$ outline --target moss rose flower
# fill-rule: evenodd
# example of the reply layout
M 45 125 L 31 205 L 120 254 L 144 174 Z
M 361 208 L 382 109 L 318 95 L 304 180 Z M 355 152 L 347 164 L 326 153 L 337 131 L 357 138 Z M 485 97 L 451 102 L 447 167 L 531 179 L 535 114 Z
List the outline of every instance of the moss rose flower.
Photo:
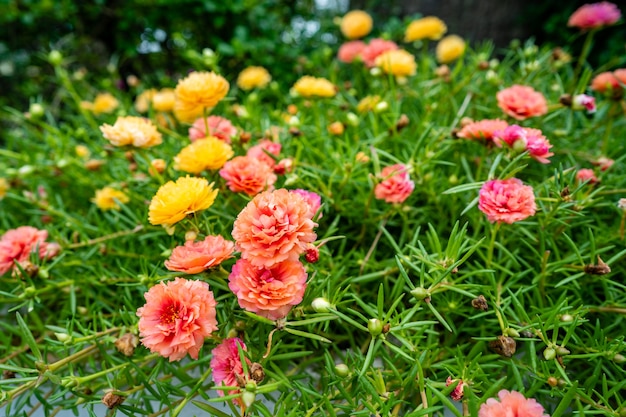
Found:
M 532 87 L 517 85 L 499 91 L 496 96 L 499 106 L 503 112 L 518 120 L 524 120 L 530 117 L 534 117 L 543 115 L 547 113 L 547 103 L 545 97 L 539 92 L 535 91 Z
M 251 90 L 255 88 L 265 88 L 269 84 L 271 80 L 271 76 L 265 68 L 257 66 L 250 66 L 241 71 L 238 76 L 237 81 L 237 86 L 245 91 Z
M 410 195 L 415 187 L 414 182 L 410 179 L 407 166 L 400 164 L 395 164 L 395 165 L 384 167 L 380 175 L 382 181 L 375 186 L 375 197 L 388 203 L 403 203 Z
M 221 236 L 208 236 L 202 241 L 187 241 L 184 245 L 174 248 L 170 257 L 165 263 L 167 269 L 173 271 L 184 272 L 188 274 L 196 274 L 213 267 L 217 266 L 227 259 L 231 258 L 234 250 L 234 243 L 225 239 Z
M 118 117 L 114 125 L 103 124 L 100 129 L 104 137 L 114 146 L 119 147 L 129 145 L 142 148 L 147 148 L 162 144 L 162 136 L 150 120 L 140 117 L 128 116 L 126 117 Z
M 621 17 L 621 13 L 618 7 L 611 2 L 603 1 L 604 2 L 592 3 L 583 5 L 576 10 L 568 19 L 568 27 L 576 27 L 582 30 L 588 30 L 598 28 L 615 24 Z
M 284 318 L 294 306 L 301 302 L 306 288 L 307 274 L 301 262 L 288 260 L 273 264 L 270 268 L 256 267 L 246 259 L 241 259 L 234 265 L 229 278 L 229 287 L 237 297 L 240 307 L 272 320 Z
M 246 154 L 249 157 L 254 158 L 265 163 L 273 168 L 276 163 L 275 159 L 270 155 L 279 156 L 282 148 L 281 144 L 267 139 L 263 139 L 258 144 L 249 148 Z
M 353 41 L 349 41 L 342 44 L 339 49 L 337 55 L 338 60 L 345 63 L 350 63 L 359 58 L 361 53 L 366 46 L 364 42 L 357 40 Z
M 240 338 L 226 338 L 210 352 L 212 356 L 210 364 L 213 380 L 217 386 L 238 386 L 238 380 L 248 380 L 247 375 L 245 375 L 239 353 L 239 347 L 243 351 L 248 351 L 245 344 Z M 239 393 L 238 390 L 232 391 L 228 390 L 228 395 Z M 226 394 L 221 390 L 217 390 L 218 395 L 223 396 Z M 246 359 L 246 361 L 250 366 L 250 361 Z
M 325 78 L 319 78 L 311 76 L 303 76 L 293 85 L 292 90 L 303 97 L 332 97 L 336 95 L 336 89 L 335 85 Z
M 363 10 L 354 10 L 349 12 L 341 18 L 340 31 L 347 39 L 356 39 L 361 38 L 369 34 L 373 26 L 373 21 L 371 16 Z
M 208 208 L 213 204 L 219 191 L 213 189 L 213 183 L 209 184 L 206 179 L 186 176 L 179 178 L 176 182 L 170 181 L 160 187 L 155 196 L 153 197 L 149 207 L 149 220 L 151 224 L 156 225 L 160 224 L 167 225 L 172 225 L 183 219 L 188 215 Z
M 125 204 L 129 201 L 129 197 L 123 192 L 115 189 L 111 187 L 105 187 L 96 191 L 95 197 L 91 200 L 96 206 L 102 210 L 119 210 L 120 208 L 119 203 Z
M 405 30 L 405 35 L 404 42 L 411 42 L 424 39 L 439 40 L 446 33 L 447 27 L 443 21 L 437 17 L 429 16 L 412 21 Z
M 205 170 L 216 170 L 221 168 L 234 154 L 234 152 L 229 144 L 215 137 L 210 136 L 206 138 L 197 140 L 182 149 L 174 159 L 175 163 L 175 169 L 195 174 L 199 174 Z
M 526 399 L 521 393 L 514 391 L 501 390 L 498 394 L 500 401 L 490 398 L 480 407 L 478 417 L 501 417 L 505 416 L 509 417 L 549 417 L 549 415 L 544 413 L 544 409 L 542 405 L 538 403 L 535 399 Z
M 40 259 L 50 259 L 57 255 L 60 250 L 60 246 L 56 243 L 45 242 L 48 236 L 47 230 L 40 230 L 30 226 L 22 226 L 15 229 L 8 230 L 0 239 L 0 277 L 12 269 L 15 272 L 19 270 L 17 264 L 25 265 L 29 260 L 32 252 L 36 253 Z
M 152 351 L 158 353 L 162 356 L 168 358 L 170 362 L 180 360 L 188 353 L 193 359 L 197 359 L 205 338 L 218 329 L 216 318 L 216 303 L 207 283 L 200 281 L 188 280 L 178 277 L 173 281 L 166 283 L 162 282 L 154 286 L 145 294 L 146 304 L 138 309 L 136 314 L 139 318 L 138 328 L 142 344 Z
M 212 109 L 225 97 L 229 90 L 229 83 L 221 76 L 213 72 L 193 72 L 179 81 L 175 89 L 175 99 L 174 112 L 177 119 L 183 122 L 191 122 L 203 115 L 203 111 Z
M 415 57 L 410 53 L 408 51 L 399 49 L 400 50 L 393 50 L 387 51 L 378 56 L 375 61 L 375 65 L 382 69 L 386 73 L 396 76 L 410 76 L 416 74 L 417 65 L 415 61 Z
M 361 57 L 365 65 L 369 68 L 376 66 L 376 58 L 385 52 L 398 49 L 398 45 L 394 42 L 378 38 L 375 38 L 370 41 L 368 45 L 361 51 Z
M 460 36 L 456 35 L 448 35 L 439 41 L 437 45 L 435 50 L 438 63 L 446 64 L 454 61 L 463 55 L 465 51 L 466 47 L 466 43 Z
M 307 248 L 308 244 L 315 241 L 316 235 L 313 229 L 316 225 L 310 218 L 310 207 L 304 198 L 285 189 L 280 189 L 273 191 L 266 191 L 255 196 L 239 214 L 235 220 L 232 235 L 236 243 L 236 249 L 241 252 L 241 257 L 248 260 L 253 266 L 269 268 L 275 264 L 288 260 L 295 261 Z
M 229 144 L 231 143 L 231 138 L 237 135 L 237 129 L 231 122 L 231 121 L 223 117 L 213 115 L 206 118 L 200 118 L 195 121 L 188 131 L 191 142 L 211 136 L 215 137 Z M 208 125 L 208 132 L 205 131 Z
M 486 119 L 474 122 L 465 125 L 457 134 L 458 137 L 466 139 L 483 140 L 490 142 L 494 140 L 494 134 L 499 131 L 502 131 L 507 128 L 508 124 L 507 122 L 499 119 Z
M 523 220 L 535 214 L 536 210 L 535 196 L 532 187 L 523 184 L 522 181 L 516 178 L 512 178 L 505 180 L 490 180 L 484 183 L 479 193 L 479 202 L 478 206 L 481 211 L 486 214 L 489 222 L 503 222 L 511 224 L 515 222 Z
M 263 161 L 249 156 L 238 156 L 227 162 L 219 172 L 220 176 L 226 180 L 226 184 L 232 192 L 242 192 L 250 196 L 253 196 L 265 190 L 272 189 L 277 177 L 274 173 L 272 167 Z

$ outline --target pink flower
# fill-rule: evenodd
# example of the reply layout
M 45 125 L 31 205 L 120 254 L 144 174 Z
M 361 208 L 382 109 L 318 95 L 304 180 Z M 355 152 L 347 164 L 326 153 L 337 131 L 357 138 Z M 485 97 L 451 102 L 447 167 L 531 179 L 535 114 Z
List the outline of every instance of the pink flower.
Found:
M 234 249 L 234 243 L 226 240 L 221 236 L 208 236 L 202 241 L 195 242 L 192 240 L 187 241 L 184 245 L 174 248 L 170 257 L 165 263 L 167 269 L 173 271 L 184 272 L 188 274 L 196 274 L 213 267 L 217 266 L 225 260 L 232 257 Z
M 626 85 L 626 68 L 622 68 L 614 71 L 613 74 L 618 80 L 622 85 Z
M 456 382 L 457 381 L 459 381 L 457 385 L 454 389 L 450 394 L 450 397 L 455 401 L 460 401 L 463 397 L 464 392 L 464 387 L 466 384 L 460 379 L 452 379 L 449 375 L 446 381 L 446 387 Z
M 256 145 L 249 148 L 247 152 L 247 156 L 257 159 L 266 163 L 273 168 L 276 163 L 275 159 L 267 153 L 276 156 L 280 155 L 281 148 L 281 144 L 272 141 L 267 139 L 262 140 Z
M 484 183 L 479 193 L 479 209 L 488 216 L 487 217 L 490 222 L 503 222 L 511 224 L 524 219 L 535 214 L 536 210 L 535 196 L 532 187 L 523 185 L 522 181 L 516 178 L 512 178 L 505 180 L 490 180 Z
M 599 180 L 592 169 L 581 169 L 577 171 L 576 175 L 576 179 L 580 182 L 584 182 L 588 181 L 590 185 L 591 184 L 595 184 L 599 182 Z
M 274 166 L 274 172 L 278 175 L 282 175 L 284 174 L 292 171 L 294 167 L 294 162 L 292 158 L 283 158 L 275 165 Z
M 210 364 L 213 380 L 217 386 L 239 386 L 239 381 L 247 381 L 248 377 L 244 372 L 239 353 L 239 346 L 243 351 L 247 351 L 247 347 L 241 339 L 236 337 L 225 339 L 211 351 L 212 356 Z M 226 394 L 221 390 L 217 390 L 219 396 L 223 396 Z M 229 395 L 241 392 L 237 390 L 235 391 L 228 391 Z M 246 359 L 248 366 L 250 361 Z
M 199 351 L 203 344 L 205 337 L 210 336 L 213 331 L 217 330 L 216 311 L 216 303 L 207 283 L 200 281 L 187 280 L 179 277 L 172 281 L 155 285 L 145 294 L 146 304 L 138 309 L 136 314 L 140 318 L 138 325 L 142 344 L 153 352 L 157 352 L 162 356 L 168 358 L 170 362 L 180 360 L 188 353 L 193 359 L 197 359 Z
M 616 91 L 620 88 L 620 84 L 618 78 L 611 72 L 603 72 L 593 77 L 591 84 L 591 89 L 598 92 L 603 93 L 611 92 Z
M 494 139 L 494 134 L 507 128 L 508 124 L 507 122 L 499 119 L 489 120 L 491 119 L 486 119 L 470 123 L 464 126 L 457 134 L 458 137 L 469 139 L 473 139 L 490 141 Z
M 272 320 L 277 320 L 285 317 L 293 307 L 301 302 L 306 288 L 307 274 L 301 262 L 288 260 L 275 264 L 268 268 L 262 267 L 258 268 L 245 259 L 241 259 L 234 265 L 229 278 L 229 287 L 237 297 L 240 307 Z
M 546 164 L 550 162 L 547 158 L 554 155 L 554 153 L 548 151 L 552 146 L 539 129 L 527 128 L 523 128 L 526 138 L 526 149 L 531 157 L 541 163 Z
M 395 164 L 395 165 L 384 167 L 380 175 L 381 182 L 376 185 L 374 192 L 377 199 L 383 200 L 389 203 L 401 203 L 406 200 L 415 188 L 414 182 L 410 179 L 407 166 L 402 164 Z
M 361 51 L 361 57 L 363 61 L 368 68 L 371 68 L 375 66 L 375 62 L 377 57 L 387 51 L 396 50 L 398 49 L 398 45 L 392 41 L 388 41 L 380 38 L 376 38 L 371 40 L 369 44 Z
M 621 12 L 615 4 L 604 1 L 596 3 L 586 4 L 578 8 L 570 17 L 568 21 L 568 27 L 576 27 L 582 30 L 594 29 L 599 27 L 612 25 L 618 21 L 621 16 Z
M 25 267 L 32 253 L 35 252 L 40 259 L 50 259 L 56 256 L 60 250 L 60 246 L 56 243 L 45 242 L 49 233 L 45 230 L 39 230 L 30 226 L 22 226 L 15 229 L 8 230 L 0 239 L 0 277 L 12 269 L 14 274 L 19 270 L 17 264 Z
M 591 96 L 584 94 L 579 94 L 574 96 L 572 100 L 572 109 L 579 110 L 586 109 L 588 114 L 592 114 L 596 112 L 595 98 Z
M 549 417 L 549 414 L 544 414 L 544 407 L 534 399 L 526 399 L 521 393 L 514 391 L 501 390 L 498 394 L 500 402 L 490 397 L 479 409 L 478 417 Z
M 231 143 L 231 138 L 237 135 L 237 130 L 228 119 L 218 116 L 213 115 L 206 118 L 206 125 L 204 117 L 197 119 L 189 129 L 189 137 L 192 142 L 209 136 L 213 136 L 229 144 Z M 209 131 L 207 135 L 206 128 L 207 124 Z
M 299 195 L 303 197 L 309 206 L 310 208 L 310 218 L 313 218 L 320 208 L 321 206 L 321 196 L 318 194 L 307 190 L 301 189 L 296 189 L 289 191 Z M 318 218 L 323 217 L 321 212 Z
M 599 166 L 601 171 L 605 171 L 609 169 L 613 165 L 615 161 L 612 159 L 605 157 L 601 157 L 596 160 L 596 161 L 592 162 L 594 165 Z
M 254 266 L 269 268 L 275 264 L 288 260 L 295 261 L 307 248 L 308 244 L 316 240 L 316 235 L 313 229 L 316 225 L 310 218 L 310 206 L 304 198 L 285 189 L 280 189 L 273 191 L 266 191 L 255 196 L 239 214 L 234 223 L 232 235 L 236 243 L 236 249 L 241 252 L 241 257 L 251 262 Z
M 342 44 L 339 48 L 337 58 L 338 56 L 339 61 L 346 63 L 350 63 L 359 57 L 362 51 L 366 46 L 366 44 L 358 39 L 354 41 L 349 41 Z
M 547 113 L 547 102 L 543 95 L 532 88 L 527 86 L 513 85 L 513 86 L 502 90 L 497 93 L 498 106 L 508 115 L 518 120 L 523 120 L 528 118 L 543 115 Z
M 265 190 L 269 190 L 273 189 L 273 185 L 276 181 L 277 177 L 274 173 L 272 167 L 263 161 L 249 156 L 238 156 L 227 162 L 219 172 L 220 176 L 226 180 L 226 184 L 232 192 L 242 192 L 250 196 L 253 196 Z
M 512 148 L 517 141 L 522 141 L 524 149 L 526 146 L 526 136 L 525 129 L 515 124 L 513 125 L 507 126 L 504 130 L 500 131 L 494 132 L 494 141 L 498 146 L 502 146 L 501 140 Z

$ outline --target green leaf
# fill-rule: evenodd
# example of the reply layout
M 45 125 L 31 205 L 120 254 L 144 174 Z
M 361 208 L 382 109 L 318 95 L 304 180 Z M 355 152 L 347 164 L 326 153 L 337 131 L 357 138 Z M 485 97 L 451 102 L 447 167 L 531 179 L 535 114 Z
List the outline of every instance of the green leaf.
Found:
M 43 362 L 43 357 L 36 342 L 34 337 L 23 319 L 19 312 L 16 312 L 16 316 L 18 324 L 20 328 L 21 334 L 25 342 L 30 349 L 33 354 L 38 361 Z

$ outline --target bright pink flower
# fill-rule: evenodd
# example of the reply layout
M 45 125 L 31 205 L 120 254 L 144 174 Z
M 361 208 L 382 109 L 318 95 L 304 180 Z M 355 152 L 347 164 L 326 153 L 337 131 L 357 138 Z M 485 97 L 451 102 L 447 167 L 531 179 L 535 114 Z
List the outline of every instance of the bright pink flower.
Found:
M 234 223 L 232 235 L 236 243 L 236 249 L 241 252 L 241 257 L 251 262 L 254 266 L 269 268 L 275 264 L 288 260 L 295 261 L 306 249 L 309 243 L 315 241 L 316 235 L 313 229 L 316 225 L 310 218 L 310 206 L 304 198 L 285 189 L 280 189 L 273 191 L 266 191 L 255 196 L 239 214 Z
M 272 141 L 267 139 L 262 140 L 256 145 L 249 148 L 247 152 L 247 156 L 257 159 L 266 163 L 273 168 L 276 163 L 275 159 L 267 153 L 275 156 L 279 156 L 281 149 L 281 144 Z
M 620 88 L 620 84 L 618 78 L 611 72 L 603 72 L 593 77 L 591 84 L 591 89 L 601 93 L 605 93 L 615 91 Z
M 498 394 L 500 401 L 490 398 L 480 407 L 478 417 L 549 417 L 549 415 L 544 413 L 544 407 L 533 398 L 527 399 L 520 393 L 516 391 L 501 390 Z
M 361 53 L 366 46 L 366 44 L 358 39 L 354 41 L 349 41 L 342 44 L 339 48 L 337 58 L 338 56 L 339 61 L 346 63 L 350 63 L 359 57 Z
M 591 96 L 584 94 L 579 94 L 574 96 L 572 100 L 572 109 L 579 110 L 586 109 L 588 114 L 592 114 L 596 112 L 595 98 Z
M 212 356 L 210 364 L 213 380 L 217 386 L 238 386 L 240 381 L 247 381 L 248 377 L 244 372 L 239 353 L 239 346 L 243 351 L 247 351 L 247 347 L 241 339 L 236 337 L 225 339 L 211 351 Z M 227 391 L 228 395 L 239 393 L 241 391 L 237 390 L 235 391 Z M 223 396 L 226 394 L 221 390 L 217 390 L 219 396 Z M 246 358 L 246 363 L 250 366 L 250 361 Z
M 15 274 L 19 270 L 17 264 L 24 266 L 33 252 L 37 253 L 40 259 L 50 259 L 57 255 L 60 250 L 60 246 L 56 243 L 45 242 L 49 233 L 45 230 L 39 230 L 33 227 L 27 226 L 22 226 L 15 229 L 8 230 L 0 239 L 0 277 L 12 269 Z
M 615 4 L 604 1 L 596 3 L 586 4 L 578 8 L 570 17 L 568 21 L 568 27 L 576 27 L 583 30 L 599 28 L 599 27 L 612 25 L 618 21 L 621 16 L 621 12 Z
M 539 129 L 527 128 L 523 128 L 526 138 L 526 149 L 529 153 L 530 156 L 539 162 L 546 164 L 550 162 L 548 158 L 554 155 L 554 153 L 548 151 L 552 146 Z
M 226 180 L 226 184 L 232 192 L 242 192 L 250 196 L 253 196 L 265 190 L 271 190 L 277 178 L 272 169 L 266 162 L 249 156 L 238 156 L 226 162 L 223 167 L 219 172 L 220 176 Z
M 460 379 L 452 379 L 449 375 L 446 381 L 446 387 L 452 384 L 457 381 L 459 381 L 457 385 L 454 389 L 450 394 L 450 397 L 455 401 L 460 401 L 463 397 L 464 391 L 464 387 L 466 384 Z
M 167 269 L 173 271 L 184 272 L 188 274 L 196 274 L 213 267 L 217 266 L 227 259 L 232 257 L 234 249 L 234 243 L 226 240 L 221 236 L 208 236 L 202 241 L 196 242 L 192 240 L 187 241 L 184 245 L 174 248 L 170 257 L 165 263 Z
M 307 190 L 301 189 L 296 189 L 289 191 L 299 195 L 303 197 L 308 204 L 310 208 L 310 218 L 314 218 L 319 209 L 321 205 L 321 196 L 318 194 Z M 318 218 L 321 218 L 322 216 L 321 212 Z
M 498 146 L 502 146 L 502 141 L 511 147 L 518 141 L 522 141 L 524 148 L 526 147 L 526 136 L 525 129 L 515 124 L 513 125 L 507 126 L 504 130 L 495 132 L 494 135 L 494 141 Z
M 275 165 L 274 166 L 274 172 L 278 175 L 284 175 L 284 174 L 292 171 L 294 166 L 294 162 L 292 158 L 283 158 Z
M 209 136 L 213 136 L 229 144 L 231 143 L 231 138 L 237 135 L 237 130 L 228 119 L 218 116 L 213 115 L 206 118 L 206 125 L 203 117 L 197 119 L 189 129 L 189 137 L 192 142 Z M 209 133 L 207 135 L 206 128 L 208 124 Z
M 494 134 L 507 128 L 508 124 L 507 122 L 499 119 L 486 119 L 470 123 L 464 126 L 457 134 L 458 137 L 469 139 L 483 140 L 490 141 L 494 139 Z
M 392 41 L 377 38 L 371 40 L 369 44 L 361 51 L 361 57 L 363 61 L 368 68 L 371 68 L 375 66 L 375 62 L 377 57 L 383 53 L 387 51 L 394 50 L 398 50 L 398 45 Z
M 275 264 L 268 268 L 257 268 L 245 259 L 240 259 L 235 264 L 229 277 L 229 287 L 237 297 L 240 307 L 272 320 L 277 320 L 285 317 L 293 307 L 301 302 L 306 288 L 307 274 L 301 262 L 288 260 Z
M 382 181 L 377 184 L 374 191 L 377 199 L 383 200 L 389 203 L 401 203 L 406 200 L 415 188 L 414 182 L 410 179 L 407 166 L 402 164 L 395 164 L 395 165 L 384 167 L 380 175 Z
M 576 175 L 576 179 L 580 182 L 584 182 L 588 181 L 590 185 L 591 184 L 595 184 L 599 182 L 599 180 L 592 169 L 581 169 L 577 171 Z
M 535 196 L 532 187 L 523 185 L 522 181 L 516 178 L 511 178 L 506 180 L 490 180 L 484 183 L 479 193 L 479 202 L 478 206 L 481 211 L 486 214 L 489 222 L 503 222 L 511 224 L 524 219 L 535 214 L 536 210 Z
M 540 116 L 547 113 L 547 103 L 545 98 L 541 93 L 536 91 L 532 88 L 527 86 L 515 85 L 502 90 L 497 93 L 498 106 L 508 115 L 518 120 L 523 120 L 532 117 Z
M 168 358 L 170 362 L 180 360 L 188 353 L 193 359 L 197 359 L 205 338 L 218 329 L 216 318 L 216 303 L 207 283 L 200 281 L 188 280 L 176 277 L 174 281 L 157 284 L 144 294 L 147 303 L 138 309 L 136 314 L 140 318 L 138 325 L 142 344 L 153 352 L 157 352 L 162 356 Z

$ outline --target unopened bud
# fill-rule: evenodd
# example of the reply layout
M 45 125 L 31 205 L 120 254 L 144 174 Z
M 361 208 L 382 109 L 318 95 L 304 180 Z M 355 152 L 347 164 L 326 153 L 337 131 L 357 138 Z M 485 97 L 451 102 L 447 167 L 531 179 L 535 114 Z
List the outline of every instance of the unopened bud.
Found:
M 195 241 L 197 237 L 197 232 L 194 230 L 190 230 L 185 233 L 185 241 Z
M 41 117 L 45 114 L 45 110 L 42 104 L 38 103 L 31 103 L 29 107 L 29 112 L 31 117 L 36 119 Z
M 254 402 L 256 397 L 256 393 L 255 392 L 251 392 L 246 390 L 247 391 L 243 391 L 242 396 L 241 398 L 243 403 L 247 408 L 251 407 Z
M 516 330 L 512 328 L 508 327 L 510 328 L 506 328 L 504 332 L 505 334 L 511 337 L 520 337 L 520 333 Z
M 356 114 L 352 112 L 348 112 L 346 115 L 347 122 L 351 125 L 353 126 L 357 126 L 359 123 L 359 118 Z
M 389 104 L 385 101 L 381 101 L 375 105 L 374 110 L 376 112 L 383 112 L 385 111 L 389 108 Z
M 71 336 L 66 333 L 56 332 L 54 333 L 58 341 L 65 343 L 71 340 Z
M 305 260 L 309 263 L 316 263 L 319 259 L 319 250 L 318 248 L 314 246 L 309 246 L 311 247 L 308 247 L 305 253 Z
M 63 55 L 57 50 L 52 50 L 48 55 L 48 60 L 53 66 L 57 66 L 61 64 L 63 59 Z
M 550 347 L 548 347 L 543 351 L 543 355 L 546 360 L 553 360 L 556 356 L 556 352 L 554 348 Z
M 368 329 L 370 333 L 373 337 L 375 337 L 379 336 L 382 332 L 383 328 L 383 324 L 380 320 L 376 318 L 373 318 L 368 320 Z
M 332 307 L 331 303 L 327 300 L 325 298 L 319 297 L 313 300 L 311 304 L 313 310 L 319 313 L 328 313 Z
M 621 364 L 625 363 L 626 361 L 626 357 L 618 353 L 613 356 L 611 360 L 616 363 Z
M 565 356 L 570 354 L 572 352 L 566 348 L 562 346 L 560 346 L 556 348 L 556 354 L 559 356 Z
M 558 379 L 552 376 L 550 376 L 547 380 L 548 385 L 550 385 L 552 387 L 556 387 L 558 384 Z
M 411 294 L 418 300 L 423 300 L 430 296 L 430 293 L 425 288 L 421 287 L 414 288 L 416 289 L 411 290 Z
M 569 314 L 564 314 L 560 317 L 560 321 L 563 322 L 567 322 L 565 323 L 571 322 L 574 320 L 573 316 Z
M 335 366 L 335 373 L 340 377 L 347 377 L 350 373 L 349 367 L 345 364 L 341 363 Z

